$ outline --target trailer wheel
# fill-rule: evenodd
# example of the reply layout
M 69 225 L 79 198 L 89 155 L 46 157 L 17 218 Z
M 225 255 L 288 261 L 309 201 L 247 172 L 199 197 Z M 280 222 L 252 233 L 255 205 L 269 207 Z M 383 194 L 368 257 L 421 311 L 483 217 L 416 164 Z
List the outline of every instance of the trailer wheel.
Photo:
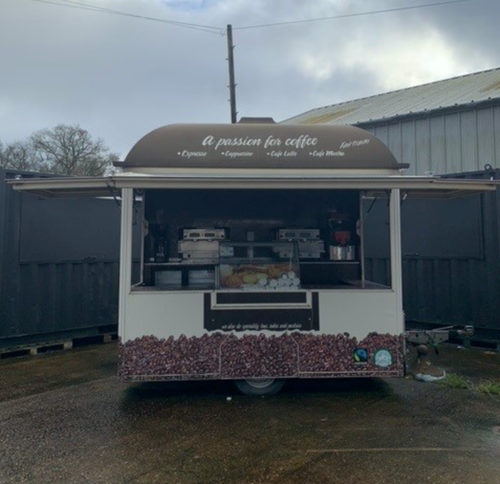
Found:
M 235 385 L 240 392 L 246 395 L 274 395 L 280 391 L 284 384 L 284 379 L 275 379 L 269 378 L 267 379 L 253 379 L 239 380 L 235 381 Z

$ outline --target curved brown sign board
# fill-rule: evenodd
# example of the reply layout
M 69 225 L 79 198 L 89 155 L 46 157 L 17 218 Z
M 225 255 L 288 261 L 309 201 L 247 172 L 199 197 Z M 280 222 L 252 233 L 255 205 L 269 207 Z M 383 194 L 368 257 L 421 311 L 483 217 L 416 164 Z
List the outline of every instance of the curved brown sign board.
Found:
M 407 164 L 399 164 L 389 149 L 378 139 L 366 131 L 355 127 L 320 125 L 311 126 L 264 124 L 176 124 L 159 128 L 149 133 L 136 143 L 123 163 L 116 164 L 139 172 L 141 168 L 232 168 L 333 169 L 390 169 L 395 170 L 407 167 Z

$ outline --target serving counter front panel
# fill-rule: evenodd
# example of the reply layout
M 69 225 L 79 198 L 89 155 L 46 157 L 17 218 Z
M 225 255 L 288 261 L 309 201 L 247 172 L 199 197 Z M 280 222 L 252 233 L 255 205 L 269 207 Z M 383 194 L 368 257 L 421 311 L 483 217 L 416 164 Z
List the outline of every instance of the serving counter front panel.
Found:
M 229 378 L 376 376 L 397 376 L 403 374 L 403 354 L 402 321 L 397 315 L 395 294 L 390 290 L 345 290 L 334 291 L 298 292 L 309 295 L 301 303 L 304 307 L 286 307 L 286 304 L 269 307 L 258 306 L 253 309 L 236 309 L 231 306 L 231 298 L 223 297 L 217 309 L 212 302 L 217 301 L 217 292 L 131 292 L 127 299 L 127 319 L 120 343 L 120 376 L 125 380 L 151 380 Z M 206 319 L 214 314 L 223 319 L 221 327 L 210 327 L 213 322 Z M 376 326 L 378 333 L 370 332 Z M 243 301 L 248 305 L 253 301 Z

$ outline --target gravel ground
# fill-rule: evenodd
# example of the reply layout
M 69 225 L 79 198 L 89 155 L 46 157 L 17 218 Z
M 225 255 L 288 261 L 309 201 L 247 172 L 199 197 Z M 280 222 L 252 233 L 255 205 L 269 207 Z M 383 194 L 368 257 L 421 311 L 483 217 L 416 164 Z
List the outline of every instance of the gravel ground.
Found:
M 236 394 L 230 382 L 202 382 L 123 385 L 116 378 L 116 343 L 30 357 L 0 361 L 0 483 L 103 484 L 239 483 L 301 483 L 415 483 L 430 482 L 434 484 L 475 483 L 500 484 L 500 398 L 467 390 L 456 390 L 442 385 L 416 382 L 410 378 L 289 381 L 281 393 L 273 397 L 247 397 Z M 440 356 L 433 361 L 447 370 L 475 381 L 500 378 L 500 354 L 443 346 Z

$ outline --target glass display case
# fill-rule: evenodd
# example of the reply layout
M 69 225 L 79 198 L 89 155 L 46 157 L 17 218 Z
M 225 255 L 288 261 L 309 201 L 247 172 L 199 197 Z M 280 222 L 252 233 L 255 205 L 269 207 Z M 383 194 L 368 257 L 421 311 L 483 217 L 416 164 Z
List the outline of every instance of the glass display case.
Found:
M 218 289 L 227 290 L 266 291 L 291 291 L 300 289 L 301 285 L 297 242 L 250 242 L 238 243 L 224 242 L 220 244 L 218 283 Z

